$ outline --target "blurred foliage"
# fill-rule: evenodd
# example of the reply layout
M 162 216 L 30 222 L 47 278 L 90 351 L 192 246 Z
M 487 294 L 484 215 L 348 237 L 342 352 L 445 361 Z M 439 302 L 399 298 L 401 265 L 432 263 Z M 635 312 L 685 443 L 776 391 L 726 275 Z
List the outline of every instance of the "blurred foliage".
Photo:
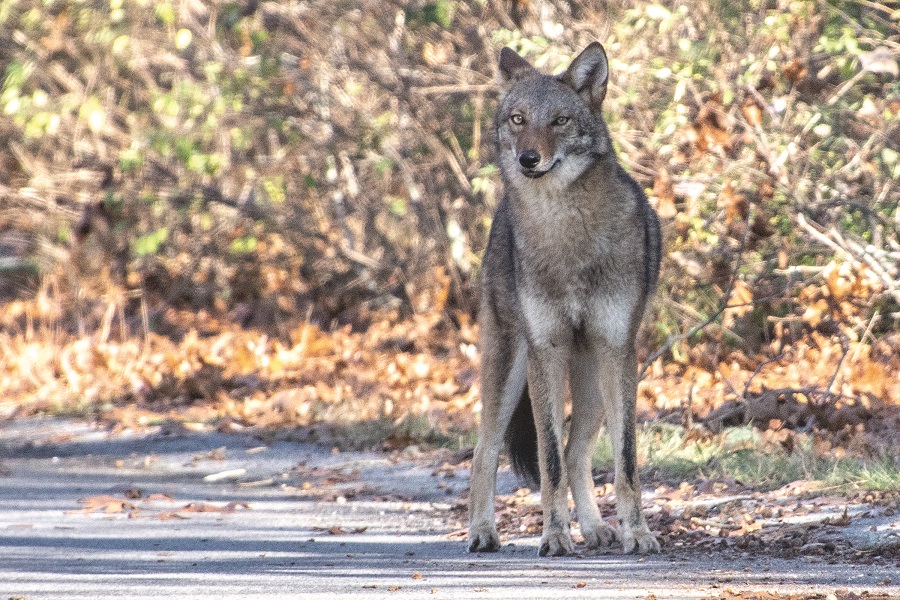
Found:
M 55 333 L 117 329 L 122 337 L 154 333 L 179 338 L 190 327 L 173 316 L 197 312 L 287 339 L 299 320 L 364 329 L 382 315 L 423 320 L 451 332 L 466 328 L 474 315 L 473 286 L 500 186 L 492 151 L 495 61 L 500 47 L 510 45 L 543 69 L 559 73 L 578 49 L 599 38 L 611 59 L 611 86 L 604 107 L 620 157 L 663 218 L 667 253 L 658 297 L 642 340 L 643 354 L 669 340 L 666 361 L 714 367 L 732 349 L 772 356 L 813 330 L 833 340 L 867 341 L 896 331 L 900 312 L 900 183 L 900 11 L 892 4 L 853 0 L 765 0 L 682 2 L 559 0 L 203 2 L 0 0 L 0 69 L 0 294 L 4 300 L 51 299 L 31 311 L 13 311 L 7 325 L 27 332 L 43 321 Z

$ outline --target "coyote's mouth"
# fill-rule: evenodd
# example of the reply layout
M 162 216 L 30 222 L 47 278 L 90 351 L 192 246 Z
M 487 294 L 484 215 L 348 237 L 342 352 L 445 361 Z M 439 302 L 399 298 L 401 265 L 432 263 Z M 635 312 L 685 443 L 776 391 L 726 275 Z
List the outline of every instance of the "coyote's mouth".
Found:
M 559 161 L 560 160 L 555 160 L 550 167 L 544 170 L 530 169 L 525 168 L 521 169 L 522 174 L 530 179 L 534 179 L 541 178 L 555 168 Z

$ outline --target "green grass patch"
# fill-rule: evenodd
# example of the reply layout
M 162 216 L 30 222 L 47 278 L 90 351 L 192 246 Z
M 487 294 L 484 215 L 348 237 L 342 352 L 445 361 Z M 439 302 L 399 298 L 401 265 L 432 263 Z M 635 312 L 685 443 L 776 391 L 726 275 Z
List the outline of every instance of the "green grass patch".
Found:
M 655 479 L 681 481 L 702 478 L 730 478 L 763 489 L 774 489 L 796 480 L 818 480 L 831 487 L 876 490 L 900 489 L 900 467 L 895 458 L 887 455 L 866 458 L 823 455 L 815 451 L 813 439 L 810 435 L 798 434 L 790 451 L 751 426 L 731 428 L 717 434 L 697 434 L 675 425 L 652 423 L 638 428 L 638 459 L 642 469 Z M 608 437 L 601 434 L 594 456 L 594 467 L 609 468 L 612 464 L 612 448 Z

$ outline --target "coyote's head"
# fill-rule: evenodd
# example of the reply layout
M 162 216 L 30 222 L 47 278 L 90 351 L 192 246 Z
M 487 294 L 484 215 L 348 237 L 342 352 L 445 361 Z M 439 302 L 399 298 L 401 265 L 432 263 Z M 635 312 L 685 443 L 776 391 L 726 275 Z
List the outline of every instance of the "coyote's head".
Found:
M 594 41 L 575 59 L 564 73 L 558 76 L 543 75 L 510 48 L 502 48 L 499 64 L 501 86 L 506 89 L 496 116 L 499 161 L 505 174 L 515 184 L 526 184 L 522 177 L 534 179 L 550 176 L 560 184 L 567 185 L 576 180 L 597 157 L 611 151 L 609 135 L 600 115 L 601 105 L 605 95 L 608 75 L 608 62 L 602 45 Z

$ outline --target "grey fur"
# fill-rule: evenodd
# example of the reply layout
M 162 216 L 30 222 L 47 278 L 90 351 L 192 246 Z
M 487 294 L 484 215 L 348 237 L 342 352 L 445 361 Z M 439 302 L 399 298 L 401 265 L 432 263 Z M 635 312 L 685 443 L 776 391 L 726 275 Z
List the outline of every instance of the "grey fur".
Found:
M 470 496 L 469 551 L 495 551 L 500 548 L 493 508 L 499 454 L 506 440 L 513 463 L 528 478 L 540 481 L 544 520 L 540 555 L 565 555 L 574 551 L 569 529 L 568 492 L 571 487 L 581 531 L 588 546 L 608 545 L 620 537 L 626 552 L 659 552 L 659 545 L 642 516 L 635 452 L 635 414 L 637 369 L 634 341 L 645 307 L 657 281 L 661 248 L 658 219 L 640 188 L 619 165 L 600 111 L 607 85 L 608 65 L 603 47 L 596 42 L 588 46 L 560 77 L 545 76 L 507 47 L 501 52 L 499 70 L 505 92 L 496 114 L 497 154 L 506 191 L 495 215 L 483 263 L 480 304 L 482 417 L 479 441 L 473 460 Z M 604 415 L 614 450 L 619 532 L 602 520 L 594 496 L 590 459 Z M 569 439 L 564 446 L 563 418 L 567 381 L 573 402 Z

